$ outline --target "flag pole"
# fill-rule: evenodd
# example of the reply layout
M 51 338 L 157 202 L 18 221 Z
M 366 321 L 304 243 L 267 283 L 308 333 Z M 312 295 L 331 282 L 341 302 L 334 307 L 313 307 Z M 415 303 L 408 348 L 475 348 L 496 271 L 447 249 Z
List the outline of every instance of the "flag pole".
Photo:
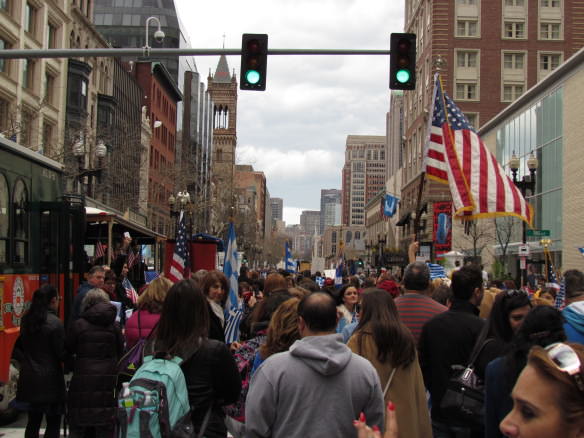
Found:
M 417 198 L 415 211 L 416 215 L 414 219 L 414 241 L 418 242 L 419 232 L 419 227 L 421 212 L 421 205 L 423 193 L 425 185 L 425 171 L 422 171 L 420 178 L 420 183 Z

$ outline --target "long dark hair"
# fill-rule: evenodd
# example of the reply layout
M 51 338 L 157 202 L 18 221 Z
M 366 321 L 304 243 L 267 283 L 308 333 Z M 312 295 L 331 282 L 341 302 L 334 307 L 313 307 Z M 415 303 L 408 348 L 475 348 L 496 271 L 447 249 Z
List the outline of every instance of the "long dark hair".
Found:
M 506 387 L 510 393 L 517 380 L 519 375 L 527 363 L 528 354 L 531 348 L 536 345 L 544 347 L 553 343 L 565 341 L 566 337 L 563 326 L 564 320 L 561 312 L 551 306 L 541 305 L 533 308 L 526 316 L 511 343 L 510 350 L 504 359 L 506 368 Z
M 360 319 L 356 332 L 359 351 L 362 351 L 363 334 L 369 331 L 372 335 L 378 350 L 378 358 L 380 362 L 390 362 L 393 367 L 406 367 L 414 361 L 416 356 L 416 348 L 414 339 L 411 333 L 401 321 L 392 297 L 386 291 L 379 289 L 368 289 L 362 295 L 362 307 Z
M 509 290 L 499 293 L 495 298 L 487 323 L 486 329 L 488 330 L 487 337 L 491 337 L 509 343 L 512 339 L 514 334 L 509 321 L 509 316 L 512 311 L 527 306 L 531 306 L 530 300 L 527 294 L 521 290 Z
M 57 289 L 53 286 L 49 284 L 45 284 L 34 292 L 31 305 L 23 317 L 21 323 L 21 331 L 24 333 L 31 334 L 38 333 L 46 321 L 50 303 L 52 299 L 58 296 Z
M 196 351 L 202 339 L 207 338 L 209 327 L 208 305 L 206 299 L 201 290 L 193 280 L 188 279 L 177 282 L 169 289 L 165 299 L 156 333 L 156 350 L 163 348 L 169 355 L 179 355 L 186 351 Z

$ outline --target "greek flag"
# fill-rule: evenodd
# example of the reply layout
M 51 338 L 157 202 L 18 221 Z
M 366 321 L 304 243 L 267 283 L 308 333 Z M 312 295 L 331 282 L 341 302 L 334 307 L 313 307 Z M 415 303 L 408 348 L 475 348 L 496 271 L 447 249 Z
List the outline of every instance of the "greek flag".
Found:
M 225 257 L 223 271 L 229 282 L 229 289 L 228 298 L 225 305 L 225 328 L 224 330 L 226 343 L 229 344 L 239 339 L 239 327 L 243 312 L 243 304 L 238 296 L 238 271 L 239 267 L 237 246 L 234 226 L 232 221 L 229 226 L 227 248 L 225 252 Z
M 584 247 L 578 247 L 578 250 L 583 257 L 584 255 Z
M 388 194 L 385 195 L 384 211 L 384 215 L 389 217 L 393 217 L 396 213 L 399 200 L 398 198 L 392 195 Z
M 335 273 L 335 278 L 334 280 L 335 288 L 340 288 L 343 284 L 343 258 L 341 257 L 337 265 Z
M 430 276 L 431 280 L 433 280 L 439 278 L 447 278 L 445 270 L 443 266 L 439 264 L 427 263 L 428 266 L 430 270 Z
M 289 244 L 286 240 L 285 245 L 285 268 L 286 272 L 294 273 L 296 270 L 296 264 L 295 264 L 293 259 L 292 258 L 291 251 L 289 245 Z

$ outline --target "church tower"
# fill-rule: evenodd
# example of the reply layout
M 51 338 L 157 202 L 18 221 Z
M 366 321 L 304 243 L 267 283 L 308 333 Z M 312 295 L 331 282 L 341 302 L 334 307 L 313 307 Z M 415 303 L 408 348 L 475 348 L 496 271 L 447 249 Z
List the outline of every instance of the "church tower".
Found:
M 214 75 L 209 74 L 208 81 L 208 88 L 213 104 L 213 139 L 212 162 L 212 179 L 214 187 L 214 196 L 217 206 L 213 209 L 218 221 L 226 221 L 231 213 L 230 208 L 235 205 L 233 200 L 234 192 L 234 181 L 235 159 L 237 140 L 236 124 L 237 120 L 237 92 L 238 86 L 235 75 L 230 73 L 225 55 L 221 55 Z

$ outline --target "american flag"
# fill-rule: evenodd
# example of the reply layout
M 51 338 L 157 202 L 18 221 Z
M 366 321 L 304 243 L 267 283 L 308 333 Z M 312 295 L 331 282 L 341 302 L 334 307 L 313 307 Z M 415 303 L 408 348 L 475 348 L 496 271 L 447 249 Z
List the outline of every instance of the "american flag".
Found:
M 226 320 L 224 331 L 226 344 L 233 343 L 239 339 L 239 328 L 243 313 L 243 302 L 239 299 L 238 292 L 238 273 L 239 267 L 237 245 L 234 226 L 231 221 L 229 228 L 227 246 L 225 257 L 223 271 L 229 282 L 229 292 L 224 311 Z
M 136 291 L 131 283 L 126 276 L 122 282 L 122 286 L 124 287 L 127 297 L 131 300 L 134 305 L 137 303 L 138 299 L 138 295 Z
M 98 240 L 95 246 L 95 258 L 96 260 L 104 256 L 105 254 L 106 246 L 104 245 Z
M 187 270 L 188 253 L 187 244 L 185 220 L 183 211 L 180 212 L 177 234 L 174 251 L 170 266 L 168 277 L 172 282 L 176 283 L 184 278 Z
M 131 269 L 135 263 L 138 257 L 137 256 L 135 252 L 130 248 L 129 249 L 127 262 L 128 266 L 128 269 Z
M 533 215 L 531 206 L 524 199 L 520 191 L 506 174 L 492 153 L 488 150 L 463 113 L 442 89 L 440 78 L 436 75 L 436 82 L 434 90 L 434 105 L 425 164 L 426 176 L 440 182 L 449 184 L 456 216 L 467 219 L 502 216 L 515 216 L 531 224 Z

